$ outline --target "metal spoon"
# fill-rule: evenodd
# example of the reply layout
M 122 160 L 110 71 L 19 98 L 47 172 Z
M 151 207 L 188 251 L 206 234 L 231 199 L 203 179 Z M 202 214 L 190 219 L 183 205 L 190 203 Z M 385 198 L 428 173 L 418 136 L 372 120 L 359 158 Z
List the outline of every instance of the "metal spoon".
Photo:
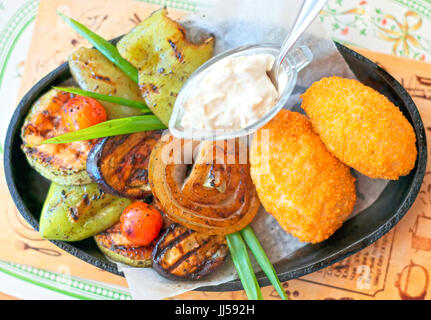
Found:
M 280 70 L 280 68 L 287 54 L 296 42 L 309 26 L 326 4 L 328 0 L 305 0 L 303 3 L 298 15 L 288 35 L 282 44 L 280 52 L 278 57 L 274 63 L 272 69 L 267 72 L 270 79 L 274 85 L 277 90 L 279 89 L 278 82 L 278 77 Z

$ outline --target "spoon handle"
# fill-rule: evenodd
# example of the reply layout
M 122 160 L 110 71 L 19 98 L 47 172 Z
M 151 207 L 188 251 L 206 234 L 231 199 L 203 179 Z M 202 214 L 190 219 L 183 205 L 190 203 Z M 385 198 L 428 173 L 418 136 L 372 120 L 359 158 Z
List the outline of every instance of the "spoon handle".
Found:
M 326 4 L 328 0 L 304 0 L 302 6 L 290 32 L 281 46 L 281 50 L 276 62 L 274 65 L 278 69 L 281 65 L 285 58 L 288 52 L 299 38 L 309 26 L 318 14 L 323 8 Z

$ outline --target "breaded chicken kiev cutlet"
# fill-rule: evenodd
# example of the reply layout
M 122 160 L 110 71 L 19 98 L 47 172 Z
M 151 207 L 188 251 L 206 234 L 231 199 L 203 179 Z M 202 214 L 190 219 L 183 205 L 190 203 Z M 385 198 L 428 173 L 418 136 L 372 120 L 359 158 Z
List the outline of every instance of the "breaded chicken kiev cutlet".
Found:
M 273 215 L 283 229 L 304 242 L 318 243 L 327 239 L 337 230 L 352 212 L 356 201 L 355 178 L 350 174 L 350 169 L 333 156 L 326 148 L 317 134 L 313 131 L 310 121 L 304 116 L 298 113 L 285 110 L 281 110 L 279 114 L 255 134 L 250 152 L 251 176 L 256 186 L 259 197 L 266 210 Z
M 302 96 L 303 100 L 302 107 L 306 112 L 312 123 L 313 127 L 329 150 L 342 162 L 369 177 L 383 179 L 396 180 L 401 176 L 407 175 L 414 168 L 417 156 L 415 132 L 410 124 L 397 107 L 387 98 L 373 89 L 362 84 L 355 80 L 332 77 L 323 79 L 313 84 Z

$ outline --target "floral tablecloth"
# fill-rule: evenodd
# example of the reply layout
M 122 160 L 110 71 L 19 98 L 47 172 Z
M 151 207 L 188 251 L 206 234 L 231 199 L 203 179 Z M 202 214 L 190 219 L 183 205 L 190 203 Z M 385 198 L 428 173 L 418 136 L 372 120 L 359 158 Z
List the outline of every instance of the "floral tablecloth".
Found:
M 431 62 L 431 0 L 376 0 L 370 1 L 348 0 L 329 0 L 327 7 L 321 12 L 320 19 L 327 31 L 334 40 L 352 46 L 427 62 Z M 0 0 L 0 97 L 2 112 L 0 119 L 0 135 L 1 147 L 5 138 L 7 126 L 16 104 L 18 91 L 22 78 L 23 67 L 26 59 L 39 4 L 39 0 Z M 72 276 L 65 278 L 56 273 L 27 266 L 1 261 L 2 256 L 0 254 L 0 292 L 21 298 L 28 298 L 127 299 L 131 298 L 126 287 L 110 285 L 100 282 L 77 278 Z M 179 0 L 141 0 L 145 2 L 192 11 L 197 9 L 193 1 Z

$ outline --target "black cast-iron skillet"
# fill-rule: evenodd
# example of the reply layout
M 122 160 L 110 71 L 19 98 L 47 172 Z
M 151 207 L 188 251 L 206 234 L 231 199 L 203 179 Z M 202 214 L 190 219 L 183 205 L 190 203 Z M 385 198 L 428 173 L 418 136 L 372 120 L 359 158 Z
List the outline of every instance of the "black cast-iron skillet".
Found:
M 427 148 L 424 127 L 417 108 L 409 94 L 394 78 L 377 65 L 364 57 L 340 44 L 336 44 L 338 49 L 357 77 L 363 83 L 372 87 L 389 98 L 402 112 L 412 125 L 416 133 L 418 156 L 415 169 L 407 176 L 397 181 L 391 181 L 377 201 L 372 206 L 348 221 L 329 239 L 322 243 L 313 245 L 309 244 L 295 252 L 285 260 L 275 265 L 276 269 L 281 281 L 285 281 L 306 275 L 336 262 L 368 246 L 384 235 L 395 226 L 411 207 L 417 196 L 424 178 L 427 160 Z M 64 63 L 38 82 L 24 97 L 19 104 L 10 123 L 5 144 L 4 167 L 8 186 L 13 199 L 20 213 L 32 227 L 38 230 L 40 213 L 50 183 L 29 166 L 23 153 L 20 149 L 21 143 L 20 130 L 26 116 L 33 103 L 53 86 L 58 85 L 71 77 L 68 64 Z M 57 246 L 80 259 L 106 271 L 123 276 L 115 264 L 107 260 L 100 252 L 91 238 L 83 241 L 71 243 L 59 241 L 51 241 Z M 235 280 L 215 286 L 202 288 L 198 290 L 215 291 L 232 291 L 242 289 L 240 281 Z M 270 283 L 261 271 L 257 276 L 261 287 Z

